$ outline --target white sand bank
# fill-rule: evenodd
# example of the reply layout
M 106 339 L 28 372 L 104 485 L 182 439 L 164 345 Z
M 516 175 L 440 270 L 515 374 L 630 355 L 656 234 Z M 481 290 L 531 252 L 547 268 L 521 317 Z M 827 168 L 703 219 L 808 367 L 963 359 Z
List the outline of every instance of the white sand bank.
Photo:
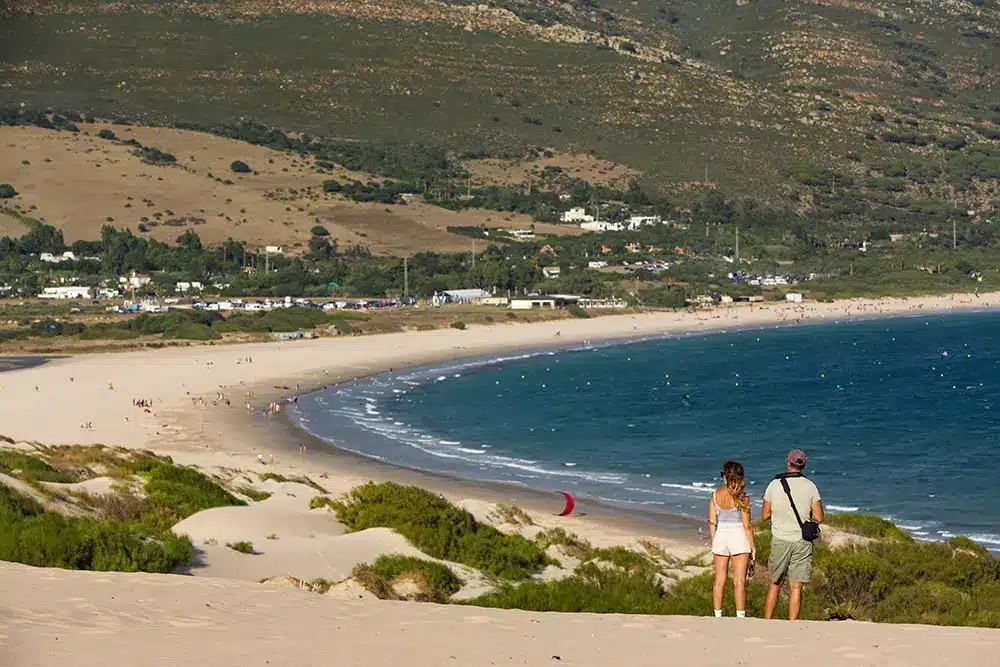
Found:
M 574 614 L 546 614 L 379 601 L 350 601 L 278 587 L 178 576 L 41 570 L 0 562 L 0 663 L 22 667 L 105 667 L 116 664 L 149 667 L 205 666 L 366 667 L 381 665 L 484 667 L 498 665 L 597 667 L 687 665 L 700 667 L 802 665 L 813 667 L 995 667 L 1000 657 L 1000 632 L 993 630 L 837 622 L 817 623 L 727 619 Z

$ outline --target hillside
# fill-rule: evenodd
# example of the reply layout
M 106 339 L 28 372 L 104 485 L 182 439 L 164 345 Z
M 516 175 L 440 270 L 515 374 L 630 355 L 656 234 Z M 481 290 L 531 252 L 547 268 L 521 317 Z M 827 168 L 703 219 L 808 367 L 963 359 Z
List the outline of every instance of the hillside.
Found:
M 696 2 L 596 0 L 556 3 L 537 0 L 494 0 L 488 3 L 407 0 L 234 2 L 25 2 L 0 26 L 6 81 L 0 89 L 0 103 L 42 105 L 159 122 L 213 124 L 247 118 L 294 132 L 371 141 L 418 142 L 442 146 L 461 156 L 521 157 L 528 146 L 597 154 L 639 170 L 650 187 L 678 197 L 697 195 L 707 185 L 833 218 L 880 210 L 917 226 L 943 202 L 981 205 L 995 194 L 998 130 L 993 129 L 998 74 L 992 62 L 1000 29 L 1000 9 L 994 0 L 956 0 L 932 5 L 891 0 L 853 1 L 711 0 Z M 919 211 L 900 211 L 916 202 Z
M 172 242 L 187 229 L 196 232 L 205 243 L 216 245 L 232 237 L 255 247 L 278 244 L 291 252 L 306 248 L 314 226 L 323 226 L 342 247 L 360 244 L 378 254 L 399 255 L 423 251 L 460 252 L 469 250 L 470 239 L 446 231 L 449 226 L 529 227 L 533 221 L 526 215 L 469 211 L 453 212 L 418 201 L 402 207 L 350 201 L 323 192 L 322 182 L 331 177 L 369 182 L 373 175 L 341 169 L 318 172 L 313 163 L 294 154 L 192 131 L 165 128 L 81 123 L 77 133 L 32 127 L 0 127 L 0 181 L 16 182 L 19 196 L 8 208 L 58 227 L 68 242 L 98 239 L 106 223 L 164 242 Z M 129 140 L 174 157 L 174 162 L 155 164 L 142 158 Z M 21 235 L 27 228 L 13 216 L 0 216 L 0 234 Z M 600 176 L 586 157 L 561 156 L 553 159 Z M 535 224 L 537 232 L 576 233 L 574 228 Z M 234 173 L 231 165 L 239 160 L 252 169 L 252 173 Z

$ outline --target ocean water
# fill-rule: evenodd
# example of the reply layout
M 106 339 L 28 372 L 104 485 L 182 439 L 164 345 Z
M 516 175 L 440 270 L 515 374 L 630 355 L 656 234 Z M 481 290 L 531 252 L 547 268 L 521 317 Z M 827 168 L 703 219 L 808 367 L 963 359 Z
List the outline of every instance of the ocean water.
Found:
M 751 496 L 757 504 L 769 480 L 783 469 L 787 450 L 800 447 L 809 455 L 807 474 L 818 484 L 828 511 L 874 513 L 890 519 L 919 539 L 936 540 L 964 534 L 995 550 L 1000 547 L 1000 313 L 986 312 L 721 332 L 475 360 L 382 375 L 302 397 L 293 412 L 303 428 L 337 446 L 408 467 L 550 490 L 566 490 L 610 503 L 702 517 L 723 460 L 733 457 L 746 467 Z

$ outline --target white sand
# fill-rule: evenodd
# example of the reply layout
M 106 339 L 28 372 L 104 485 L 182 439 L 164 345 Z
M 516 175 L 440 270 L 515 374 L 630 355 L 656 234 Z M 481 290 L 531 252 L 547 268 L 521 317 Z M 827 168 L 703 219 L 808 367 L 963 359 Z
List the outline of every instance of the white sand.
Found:
M 249 586 L 241 582 L 175 576 L 35 570 L 20 565 L 0 562 L 0 652 L 0 664 L 22 667 L 107 667 L 111 665 L 233 667 L 267 666 L 298 667 L 449 666 L 654 666 L 675 665 L 695 667 L 805 665 L 812 667 L 996 667 L 1000 655 L 1000 632 L 992 630 L 837 622 L 822 623 L 700 618 L 533 613 L 411 603 L 347 600 L 274 586 Z

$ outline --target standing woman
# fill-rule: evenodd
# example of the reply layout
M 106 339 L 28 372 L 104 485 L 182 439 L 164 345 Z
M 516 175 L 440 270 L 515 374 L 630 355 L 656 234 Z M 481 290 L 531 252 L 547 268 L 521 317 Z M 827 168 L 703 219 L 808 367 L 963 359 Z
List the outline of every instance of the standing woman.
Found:
M 746 482 L 743 466 L 735 461 L 726 461 L 722 467 L 723 486 L 713 491 L 709 507 L 709 523 L 712 539 L 715 573 L 713 593 L 714 612 L 716 617 L 721 617 L 724 590 L 731 560 L 734 572 L 734 594 L 737 617 L 745 617 L 747 571 L 752 556 L 756 551 L 749 496 L 745 491 Z

